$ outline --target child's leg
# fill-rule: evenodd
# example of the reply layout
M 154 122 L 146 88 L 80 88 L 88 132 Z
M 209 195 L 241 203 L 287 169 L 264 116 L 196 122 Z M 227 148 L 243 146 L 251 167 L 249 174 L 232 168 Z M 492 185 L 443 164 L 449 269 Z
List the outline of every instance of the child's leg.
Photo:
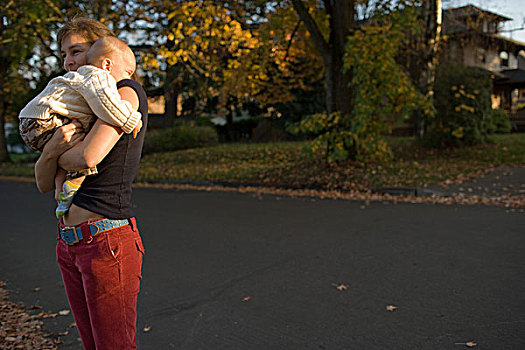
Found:
M 98 174 L 96 166 L 91 168 L 83 169 L 78 171 L 63 173 L 61 173 L 66 171 L 61 169 L 58 170 L 55 178 L 56 198 L 58 205 L 56 211 L 56 217 L 59 219 L 68 211 L 76 192 L 80 187 L 86 176 Z
M 66 179 L 67 171 L 61 168 L 58 168 L 56 173 L 55 176 L 55 199 L 58 203 L 59 198 L 59 194 L 63 192 L 62 191 L 63 185 Z
M 58 205 L 56 211 L 56 216 L 59 220 L 68 210 L 71 205 L 74 196 L 77 191 L 84 180 L 85 176 L 84 176 L 64 181 L 62 187 L 62 191 L 58 195 Z

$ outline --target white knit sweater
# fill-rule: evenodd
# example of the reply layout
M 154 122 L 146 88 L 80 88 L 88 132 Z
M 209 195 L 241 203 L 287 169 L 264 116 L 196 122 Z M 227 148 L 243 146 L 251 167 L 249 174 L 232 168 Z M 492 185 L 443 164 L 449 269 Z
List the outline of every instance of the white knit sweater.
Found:
M 115 79 L 106 71 L 91 65 L 81 66 L 76 72 L 69 72 L 62 76 L 52 79 L 43 91 L 27 104 L 20 112 L 19 118 L 43 119 L 47 120 L 52 118 L 50 114 L 54 113 L 65 116 L 71 119 L 77 119 L 86 130 L 95 116 L 112 125 L 119 127 L 126 133 L 131 133 L 141 118 L 141 114 L 133 109 L 131 103 L 121 99 L 118 93 Z

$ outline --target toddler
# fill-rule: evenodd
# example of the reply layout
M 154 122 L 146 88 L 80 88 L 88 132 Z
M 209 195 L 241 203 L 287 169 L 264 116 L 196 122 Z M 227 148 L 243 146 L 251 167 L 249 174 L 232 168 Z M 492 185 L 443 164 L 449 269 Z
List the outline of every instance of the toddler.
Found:
M 116 82 L 125 79 L 130 79 L 136 68 L 135 56 L 127 44 L 121 40 L 114 37 L 102 37 L 95 42 L 86 54 L 87 64 L 78 68 L 76 72 L 69 72 L 62 76 L 52 79 L 43 91 L 27 104 L 21 111 L 19 115 L 19 127 L 21 136 L 27 145 L 34 150 L 41 152 L 57 128 L 70 122 L 74 119 L 81 123 L 84 131 L 88 131 L 97 117 L 110 124 L 121 128 L 123 132 L 137 134 L 142 127 L 141 114 L 133 109 L 130 103 L 121 99 L 118 93 Z M 58 169 L 55 181 L 57 191 L 62 190 L 57 196 L 58 206 L 56 212 L 57 219 L 61 217 L 68 211 L 74 195 L 87 175 L 92 175 L 97 173 L 96 167 L 65 174 L 65 170 Z

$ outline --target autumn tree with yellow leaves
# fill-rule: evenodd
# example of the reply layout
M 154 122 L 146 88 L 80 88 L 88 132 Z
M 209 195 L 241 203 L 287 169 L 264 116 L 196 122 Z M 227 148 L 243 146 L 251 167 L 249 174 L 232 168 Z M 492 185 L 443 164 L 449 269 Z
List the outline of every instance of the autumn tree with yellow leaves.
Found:
M 266 2 L 260 1 L 256 11 L 253 9 L 257 2 L 202 1 L 184 1 L 163 9 L 168 24 L 162 34 L 166 38 L 157 49 L 145 55 L 144 60 L 147 66 L 154 68 L 163 68 L 167 73 L 165 88 L 169 99 L 182 92 L 192 97 L 198 105 L 197 110 L 216 110 L 218 114 L 225 116 L 231 126 L 233 111 L 241 108 L 247 102 L 255 103 L 263 109 L 274 104 L 288 102 L 294 99 L 292 91 L 299 89 L 310 90 L 309 81 L 322 78 L 323 68 L 318 55 L 308 39 L 309 34 L 301 23 L 290 6 L 267 7 Z
M 231 125 L 233 111 L 243 108 L 247 103 L 256 104 L 260 111 L 272 106 L 294 101 L 301 92 L 311 90 L 313 85 L 324 80 L 324 93 L 317 94 L 325 97 L 326 113 L 307 118 L 301 127 L 308 134 L 324 135 L 322 148 L 335 161 L 348 158 L 361 160 L 368 153 L 377 155 L 384 149 L 381 137 L 394 123 L 415 108 L 430 109 L 414 88 L 411 81 L 394 59 L 408 32 L 415 32 L 405 24 L 413 22 L 406 17 L 423 1 L 401 1 L 381 0 L 373 2 L 358 0 L 347 1 L 325 0 L 288 0 L 272 2 L 257 0 L 228 1 L 192 0 L 169 1 L 165 0 L 127 2 L 120 0 L 62 0 L 72 8 L 78 8 L 107 24 L 118 34 L 129 41 L 137 53 L 141 53 L 142 72 L 152 79 L 143 81 L 147 87 L 162 87 L 172 107 L 174 100 L 200 114 L 217 114 L 225 116 Z M 60 10 L 66 19 L 73 15 L 67 10 Z M 168 115 L 176 114 L 167 109 Z M 55 0 L 46 0 L 52 5 Z

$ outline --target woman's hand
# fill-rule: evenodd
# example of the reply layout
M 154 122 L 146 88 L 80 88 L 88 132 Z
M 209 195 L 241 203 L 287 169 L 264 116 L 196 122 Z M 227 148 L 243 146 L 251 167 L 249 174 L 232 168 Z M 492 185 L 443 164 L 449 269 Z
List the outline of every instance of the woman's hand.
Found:
M 58 169 L 57 161 L 62 154 L 77 144 L 83 139 L 85 135 L 81 125 L 78 121 L 74 120 L 74 121 L 66 125 L 61 126 L 56 130 L 51 138 L 46 144 L 41 155 L 35 165 L 35 176 L 38 189 L 43 193 L 49 192 L 54 189 L 55 176 Z
M 85 138 L 85 134 L 81 124 L 76 120 L 74 120 L 70 123 L 62 126 L 57 129 L 54 133 L 52 137 L 46 144 L 43 150 L 43 154 L 47 154 L 47 157 L 51 158 L 56 159 L 63 153 L 77 144 Z

